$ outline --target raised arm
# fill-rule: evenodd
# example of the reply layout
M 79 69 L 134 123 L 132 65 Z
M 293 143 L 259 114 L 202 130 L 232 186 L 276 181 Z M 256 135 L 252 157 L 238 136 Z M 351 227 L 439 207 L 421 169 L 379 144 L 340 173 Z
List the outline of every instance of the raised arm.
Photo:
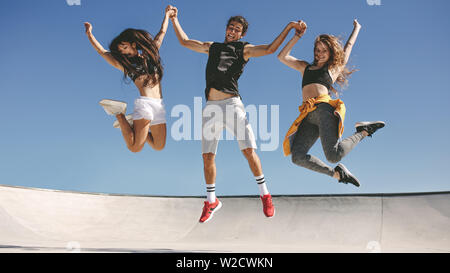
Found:
M 352 48 L 356 41 L 358 35 L 361 28 L 361 26 L 356 19 L 355 19 L 353 23 L 354 27 L 352 32 L 344 48 L 345 59 L 345 63 L 346 65 L 348 61 L 352 50 Z
M 175 31 L 177 37 L 181 45 L 187 48 L 200 53 L 204 53 L 208 54 L 209 53 L 209 49 L 212 43 L 213 42 L 203 42 L 195 40 L 189 38 L 185 32 L 183 30 L 178 20 L 178 11 L 176 7 L 172 7 L 173 12 L 170 18 Z
M 91 44 L 98 53 L 110 64 L 116 68 L 122 71 L 123 71 L 123 68 L 121 64 L 112 56 L 110 52 L 103 48 L 103 47 L 96 39 L 92 33 L 92 26 L 89 22 L 85 22 L 84 24 L 86 32 L 86 34 Z
M 169 17 L 175 12 L 172 10 L 172 6 L 168 5 L 165 10 L 165 15 L 162 23 L 161 28 L 157 35 L 155 37 L 155 42 L 158 48 L 159 50 L 161 46 L 166 33 L 167 33 L 168 23 L 169 25 Z
M 300 27 L 298 23 L 294 21 L 289 23 L 277 37 L 273 40 L 271 44 L 257 45 L 253 45 L 249 44 L 245 46 L 244 53 L 244 59 L 248 59 L 252 57 L 258 57 L 267 55 L 272 54 L 276 51 L 283 42 L 291 29 L 295 28 L 300 31 Z
M 297 30 L 294 36 L 286 45 L 280 52 L 278 55 L 278 59 L 284 64 L 294 69 L 299 71 L 303 74 L 304 71 L 308 63 L 302 60 L 297 59 L 294 57 L 290 55 L 290 53 L 293 47 L 303 35 L 307 28 L 306 22 L 300 21 L 297 23 L 300 24 L 300 30 Z

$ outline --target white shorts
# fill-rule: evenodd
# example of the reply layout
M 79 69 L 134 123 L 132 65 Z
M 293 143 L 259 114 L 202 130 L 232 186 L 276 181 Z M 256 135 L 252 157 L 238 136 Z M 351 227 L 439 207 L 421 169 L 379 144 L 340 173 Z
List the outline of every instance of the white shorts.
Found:
M 166 123 L 166 119 L 165 117 L 166 113 L 164 105 L 162 99 L 152 98 L 141 96 L 135 100 L 134 105 L 134 111 L 132 115 L 133 120 L 137 120 L 142 119 L 151 120 L 150 125 L 155 125 L 159 124 Z
M 237 97 L 227 99 L 218 101 L 208 101 L 202 113 L 202 153 L 212 153 L 216 154 L 218 145 L 218 142 L 223 130 L 225 128 L 235 136 L 238 142 L 240 150 L 251 148 L 256 149 L 257 147 L 254 134 L 250 125 L 246 117 L 246 112 L 241 100 Z

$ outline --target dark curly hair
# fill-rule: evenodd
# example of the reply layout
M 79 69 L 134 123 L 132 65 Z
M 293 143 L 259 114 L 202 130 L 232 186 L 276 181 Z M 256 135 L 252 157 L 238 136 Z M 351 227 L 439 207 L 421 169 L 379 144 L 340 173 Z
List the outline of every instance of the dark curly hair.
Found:
M 242 34 L 245 34 L 247 31 L 249 24 L 247 20 L 242 16 L 231 16 L 227 23 L 227 27 L 229 26 L 232 21 L 237 22 L 241 24 L 242 24 L 243 27 Z

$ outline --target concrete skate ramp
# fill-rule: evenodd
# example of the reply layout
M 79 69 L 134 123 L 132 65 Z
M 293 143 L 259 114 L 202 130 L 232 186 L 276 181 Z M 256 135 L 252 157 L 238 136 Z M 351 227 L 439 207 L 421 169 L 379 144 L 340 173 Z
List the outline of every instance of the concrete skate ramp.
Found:
M 0 186 L 0 252 L 220 252 L 450 252 L 450 192 L 406 194 L 328 195 L 294 196 L 274 196 L 273 200 L 276 207 L 276 216 L 269 219 L 263 215 L 261 202 L 258 196 L 222 197 L 223 206 L 209 223 L 203 224 L 198 223 L 204 201 L 204 197 L 164 197 L 93 194 L 4 186 Z

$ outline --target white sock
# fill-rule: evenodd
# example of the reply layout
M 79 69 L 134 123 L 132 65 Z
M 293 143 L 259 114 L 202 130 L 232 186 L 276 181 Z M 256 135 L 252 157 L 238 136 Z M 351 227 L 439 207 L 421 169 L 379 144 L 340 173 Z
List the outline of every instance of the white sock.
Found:
M 206 185 L 207 193 L 207 201 L 210 203 L 214 203 L 216 201 L 215 188 L 215 184 L 208 184 Z
M 255 177 L 256 181 L 257 182 L 260 193 L 261 197 L 262 196 L 269 194 L 269 192 L 266 185 L 264 176 L 263 174 L 260 176 Z

